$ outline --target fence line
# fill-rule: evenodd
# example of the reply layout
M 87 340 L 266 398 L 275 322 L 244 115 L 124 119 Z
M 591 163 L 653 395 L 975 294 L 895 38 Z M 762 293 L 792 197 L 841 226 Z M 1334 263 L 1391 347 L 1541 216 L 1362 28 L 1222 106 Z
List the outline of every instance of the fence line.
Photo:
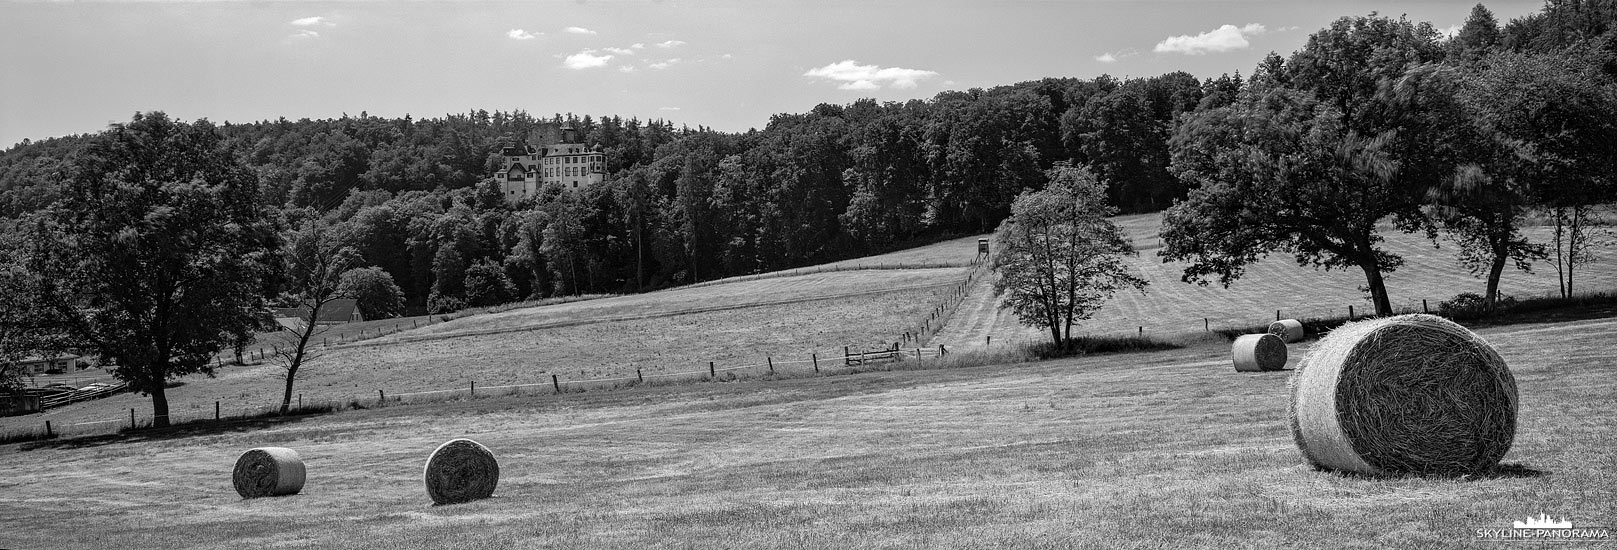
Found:
M 551 381 L 477 387 L 472 380 L 462 387 L 391 392 L 379 387 L 376 394 L 365 400 L 353 394 L 310 396 L 300 392 L 294 402 L 301 410 L 306 404 L 316 406 L 339 406 L 346 404 L 360 407 L 379 406 L 420 401 L 409 397 L 448 394 L 447 399 L 475 397 L 480 391 L 485 396 L 504 395 L 519 395 L 522 388 L 550 385 L 553 394 L 611 388 L 642 384 L 649 378 L 687 377 L 694 382 L 740 379 L 729 373 L 752 369 L 761 376 L 786 374 L 794 377 L 863 371 L 869 369 L 843 364 L 831 353 L 822 358 L 817 350 L 808 360 L 777 360 L 772 356 L 766 356 L 766 362 L 720 367 L 710 362 L 709 369 L 675 372 L 646 374 L 636 368 L 636 376 L 562 380 L 560 373 L 551 373 Z M 128 428 L 151 426 L 153 415 L 131 407 L 130 416 L 52 425 L 52 418 L 43 419 L 44 428 L 37 430 L 15 430 L 6 435 L 13 437 L 105 434 Z M 168 416 L 171 425 L 200 422 L 230 423 L 257 420 L 259 416 L 279 410 L 280 402 L 255 404 L 238 402 L 226 408 L 222 401 L 215 401 L 213 414 L 188 414 L 187 409 L 171 410 Z M 889 371 L 903 360 L 921 361 L 950 354 L 946 347 L 940 345 L 935 348 L 887 349 L 880 352 L 894 354 L 894 359 L 885 362 Z M 794 365 L 813 364 L 812 370 Z M 199 409 L 193 405 L 189 410 Z

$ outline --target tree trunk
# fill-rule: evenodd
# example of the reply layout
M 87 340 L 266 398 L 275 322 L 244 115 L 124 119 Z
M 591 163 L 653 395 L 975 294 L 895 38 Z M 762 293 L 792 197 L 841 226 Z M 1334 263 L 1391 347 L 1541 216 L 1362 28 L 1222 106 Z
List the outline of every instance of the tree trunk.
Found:
M 1379 270 L 1379 264 L 1372 259 L 1359 262 L 1365 273 L 1377 316 L 1387 316 L 1393 313 L 1383 277 Z
M 152 399 L 153 409 L 153 427 L 166 427 L 170 425 L 169 418 L 169 407 L 165 392 L 165 380 L 160 377 L 154 382 L 153 386 L 149 391 Z
M 1485 300 L 1485 310 L 1491 311 L 1495 308 L 1498 291 L 1499 282 L 1508 259 L 1508 252 L 1500 249 L 1496 248 L 1494 258 L 1488 275 L 1487 282 Z

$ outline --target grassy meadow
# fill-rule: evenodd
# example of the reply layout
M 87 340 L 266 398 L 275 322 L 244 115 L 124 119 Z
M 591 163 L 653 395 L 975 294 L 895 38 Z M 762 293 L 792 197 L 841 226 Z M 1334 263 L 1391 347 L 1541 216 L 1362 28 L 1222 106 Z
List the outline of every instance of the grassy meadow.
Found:
M 1358 315 L 1374 312 L 1373 304 L 1359 288 L 1366 283 L 1361 269 L 1326 271 L 1298 265 L 1290 255 L 1272 255 L 1249 267 L 1244 276 L 1225 289 L 1214 281 L 1205 287 L 1181 282 L 1184 263 L 1164 263 L 1158 255 L 1161 213 L 1121 216 L 1114 219 L 1140 254 L 1130 262 L 1142 277 L 1151 282 L 1146 293 L 1121 292 L 1090 320 L 1075 328 L 1075 333 L 1116 336 L 1136 333 L 1142 325 L 1146 335 L 1172 335 L 1219 328 L 1246 327 L 1273 320 L 1277 308 L 1286 317 L 1347 317 L 1350 304 Z M 1456 261 L 1454 244 L 1442 240 L 1438 249 L 1421 234 L 1402 234 L 1389 226 L 1384 229 L 1385 249 L 1402 256 L 1406 263 L 1385 277 L 1393 307 L 1402 311 L 1421 311 L 1423 298 L 1435 313 L 1439 303 L 1461 292 L 1484 293 L 1485 280 L 1470 276 Z M 950 326 L 932 341 L 954 347 L 982 346 L 991 335 L 993 342 L 1018 342 L 1047 339 L 1049 334 L 1022 326 L 1010 312 L 999 310 L 988 293 L 989 283 L 985 279 L 950 320 Z M 1558 286 L 1554 264 L 1539 262 L 1530 274 L 1508 267 L 1502 276 L 1500 290 L 1507 295 L 1526 297 L 1556 294 Z M 1601 261 L 1577 268 L 1574 281 L 1577 292 L 1610 292 L 1617 289 L 1617 243 L 1609 243 L 1594 251 Z M 1534 226 L 1523 232 L 1534 242 L 1549 242 L 1552 227 Z
M 1235 374 L 1223 342 L 1153 353 L 1096 356 L 1038 363 L 657 387 L 400 406 L 233 426 L 0 445 L 8 470 L 27 474 L 0 477 L 1 547 L 326 548 L 754 548 L 758 547 L 965 548 L 1449 548 L 1498 547 L 1474 538 L 1475 528 L 1507 528 L 1512 521 L 1544 513 L 1583 525 L 1617 525 L 1617 427 L 1608 418 L 1617 401 L 1617 319 L 1575 318 L 1480 329 L 1500 350 L 1518 380 L 1521 398 L 1517 438 L 1501 474 L 1475 479 L 1367 478 L 1314 471 L 1304 464 L 1286 428 L 1286 372 Z M 503 473 L 494 499 L 433 508 L 422 486 L 421 467 L 436 444 L 457 437 L 473 437 L 497 453 Z M 309 470 L 301 495 L 243 501 L 229 485 L 233 460 L 248 448 L 273 445 L 296 448 Z M 1306 347 L 1292 346 L 1293 364 Z
M 634 377 L 637 369 L 656 382 L 659 375 L 707 370 L 709 360 L 721 367 L 760 365 L 744 374 L 763 375 L 767 361 L 800 361 L 779 368 L 812 372 L 812 352 L 825 362 L 839 360 L 844 347 L 869 348 L 895 341 L 938 303 L 951 286 L 964 278 L 964 267 L 819 273 L 573 302 L 469 316 L 321 350 L 301 369 L 296 390 L 310 403 L 377 399 L 379 389 L 394 396 L 410 392 L 522 384 L 550 384 L 553 373 L 563 381 Z M 172 421 L 214 417 L 216 400 L 225 416 L 256 413 L 279 404 L 285 371 L 273 361 L 253 365 L 223 367 L 214 379 L 193 375 L 167 391 Z M 0 418 L 0 431 L 37 431 L 50 419 L 56 431 L 106 431 L 116 425 L 127 425 L 131 407 L 142 422 L 152 415 L 149 397 L 122 394 L 32 415 Z

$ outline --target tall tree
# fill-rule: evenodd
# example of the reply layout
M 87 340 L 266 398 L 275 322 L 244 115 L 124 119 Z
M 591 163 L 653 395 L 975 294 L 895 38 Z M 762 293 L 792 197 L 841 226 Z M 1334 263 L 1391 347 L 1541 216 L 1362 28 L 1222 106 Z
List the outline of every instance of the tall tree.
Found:
M 1116 291 L 1132 287 L 1143 292 L 1148 282 L 1133 274 L 1122 257 L 1136 254 L 1117 226 L 1106 218 L 1117 210 L 1107 205 L 1105 187 L 1089 170 L 1062 164 L 1047 171 L 1050 183 L 1044 190 L 1024 192 L 1013 201 L 1011 216 L 1002 222 L 996 234 L 998 251 L 992 267 L 999 276 L 995 282 L 995 291 L 1006 296 L 1002 306 L 1012 310 L 1024 324 L 1047 328 L 1056 347 L 1070 340 L 1074 323 L 1091 318 Z
M 214 355 L 230 344 L 232 335 L 256 324 L 282 279 L 277 231 L 258 201 L 256 175 L 240 163 L 213 125 L 204 120 L 184 124 L 156 112 L 141 114 L 94 137 L 65 176 L 69 194 L 48 214 L 52 222 L 34 238 L 51 240 L 52 260 L 42 263 L 49 285 L 45 293 L 51 314 L 63 320 L 66 334 L 77 347 L 92 351 L 115 364 L 110 373 L 152 399 L 155 426 L 169 425 L 169 405 L 164 391 L 166 382 L 191 373 L 211 374 Z
M 1538 203 L 1550 210 L 1556 226 L 1555 258 L 1563 295 L 1571 296 L 1576 267 L 1591 260 L 1586 249 L 1585 223 L 1593 206 L 1611 200 L 1617 192 L 1617 179 L 1609 169 L 1617 163 L 1617 78 L 1603 68 L 1614 61 L 1612 54 L 1587 46 L 1576 46 L 1553 54 L 1504 53 L 1489 57 L 1471 85 L 1465 88 L 1463 100 L 1506 151 L 1500 158 L 1500 172 L 1523 183 Z
M 1173 172 L 1191 186 L 1188 198 L 1169 209 L 1163 218 L 1164 261 L 1191 261 L 1184 271 L 1184 281 L 1204 284 L 1214 274 L 1225 287 L 1243 274 L 1245 266 L 1272 252 L 1291 252 L 1299 264 L 1336 268 L 1357 267 L 1363 270 L 1378 315 L 1392 313 L 1383 275 L 1401 266 L 1402 258 L 1379 247 L 1378 223 L 1390 216 L 1408 221 L 1419 217 L 1419 198 L 1394 184 L 1395 161 L 1387 151 L 1387 136 L 1362 137 L 1348 129 L 1335 109 L 1305 93 L 1280 87 L 1261 91 L 1249 90 L 1236 105 L 1189 115 L 1172 140 Z
M 1502 34 L 1497 20 L 1492 12 L 1479 2 L 1474 7 L 1460 30 L 1446 43 L 1447 57 L 1450 61 L 1458 63 L 1474 63 L 1478 61 L 1502 47 Z

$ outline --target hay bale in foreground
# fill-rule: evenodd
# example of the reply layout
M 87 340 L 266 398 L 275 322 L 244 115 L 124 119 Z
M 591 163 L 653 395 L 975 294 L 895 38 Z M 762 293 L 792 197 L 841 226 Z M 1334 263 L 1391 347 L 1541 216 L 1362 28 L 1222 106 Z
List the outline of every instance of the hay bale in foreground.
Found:
M 1268 328 L 1268 333 L 1276 335 L 1280 337 L 1287 343 L 1295 343 L 1303 340 L 1306 334 L 1305 330 L 1301 322 L 1295 319 L 1283 319 L 1270 324 Z
M 1307 460 L 1319 468 L 1376 475 L 1406 474 L 1455 475 L 1483 473 L 1496 465 L 1513 443 L 1518 396 L 1514 378 L 1495 349 L 1471 331 L 1441 317 L 1417 314 L 1363 321 L 1342 326 L 1321 339 L 1304 358 L 1291 378 L 1290 422 L 1295 441 Z
M 463 438 L 452 440 L 441 445 L 432 453 L 426 465 L 424 475 L 427 492 L 435 504 L 450 504 L 467 502 L 492 496 L 498 481 L 499 469 L 495 457 L 488 448 L 472 440 Z
M 1232 346 L 1232 357 L 1236 371 L 1243 372 L 1276 371 L 1284 369 L 1287 359 L 1287 348 L 1282 338 L 1273 334 L 1250 334 L 1237 337 Z
M 234 487 L 243 498 L 290 495 L 300 492 L 306 480 L 306 469 L 298 453 L 292 449 L 277 447 L 254 448 L 242 454 L 238 459 L 234 468 L 232 478 Z

